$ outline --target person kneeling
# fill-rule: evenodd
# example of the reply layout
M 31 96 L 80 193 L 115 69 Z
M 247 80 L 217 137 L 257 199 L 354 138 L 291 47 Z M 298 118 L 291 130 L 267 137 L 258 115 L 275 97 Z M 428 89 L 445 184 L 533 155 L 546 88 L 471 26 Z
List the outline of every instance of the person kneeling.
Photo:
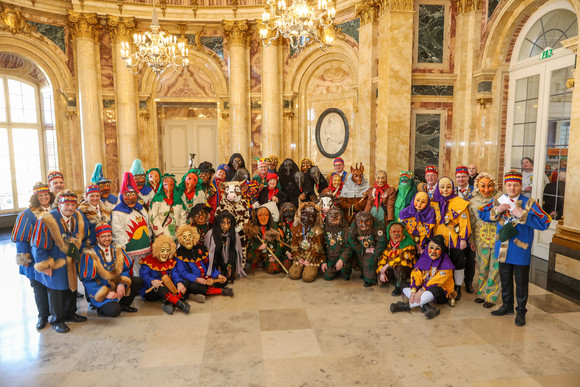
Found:
M 122 311 L 132 313 L 139 311 L 131 305 L 138 291 L 143 285 L 143 280 L 138 277 L 129 276 L 130 262 L 128 257 L 123 249 L 112 244 L 112 230 L 110 225 L 103 223 L 96 226 L 95 230 L 97 243 L 93 248 L 85 250 L 79 265 L 79 276 L 84 285 L 90 301 L 97 309 L 97 314 L 102 317 L 118 317 Z
M 410 287 L 403 289 L 403 293 L 408 297 L 409 302 L 399 302 L 391 304 L 390 309 L 392 313 L 403 311 L 408 311 L 412 308 L 420 306 L 422 311 L 427 319 L 431 319 L 439 315 L 440 311 L 438 307 L 433 307 L 430 303 L 434 301 L 438 304 L 443 304 L 447 302 L 447 298 L 455 296 L 453 274 L 454 267 L 448 255 L 444 252 L 446 248 L 443 236 L 437 235 L 432 238 L 428 245 L 419 258 L 411 275 L 411 280 Z
M 396 222 L 391 222 L 388 226 L 386 231 L 388 238 L 387 243 L 387 247 L 384 251 L 378 263 L 377 272 L 379 276 L 378 280 L 380 284 L 390 282 L 395 284 L 395 288 L 391 294 L 393 296 L 397 296 L 401 295 L 401 284 L 408 279 L 416 259 L 416 247 L 414 241 L 406 231 L 402 223 Z
M 173 281 L 174 270 L 176 263 L 175 257 L 176 246 L 172 238 L 165 235 L 160 235 L 156 239 L 152 246 L 153 253 L 141 260 L 140 276 L 144 281 L 144 286 L 140 291 L 141 296 L 147 301 L 152 301 L 163 300 L 162 310 L 171 315 L 176 307 L 187 314 L 190 310 L 190 306 L 187 302 L 183 300 L 183 294 L 178 290 Z
M 197 228 L 190 225 L 179 226 L 177 232 L 177 236 L 180 246 L 177 250 L 176 255 L 177 261 L 174 275 L 174 279 L 177 283 L 177 287 L 180 292 L 186 295 L 192 295 L 193 301 L 201 303 L 206 302 L 206 296 L 213 295 L 221 295 L 233 297 L 233 289 L 225 287 L 228 283 L 227 278 L 219 272 L 217 265 L 210 273 L 208 269 L 209 260 L 207 248 L 202 244 L 198 244 L 200 237 Z

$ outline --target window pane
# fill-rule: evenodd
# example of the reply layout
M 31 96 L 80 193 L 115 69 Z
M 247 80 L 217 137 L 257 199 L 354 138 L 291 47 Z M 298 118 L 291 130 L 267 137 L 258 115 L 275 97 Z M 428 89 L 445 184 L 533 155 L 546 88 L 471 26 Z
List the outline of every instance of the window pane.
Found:
M 6 120 L 6 104 L 4 92 L 4 79 L 0 77 L 0 122 L 5 122 Z
M 8 86 L 11 118 L 11 122 L 32 123 L 37 123 L 36 100 L 35 88 L 31 86 L 13 79 L 8 79 Z
M 8 145 L 8 133 L 6 128 L 0 128 L 0 181 L 4 182 L 0 186 L 0 211 L 14 209 L 12 186 L 12 180 L 10 170 L 9 143 Z
M 32 192 L 32 187 L 36 182 L 41 180 L 41 166 L 38 129 L 14 129 L 12 133 L 14 154 L 15 168 L 17 179 L 18 207 L 22 208 L 27 206 Z

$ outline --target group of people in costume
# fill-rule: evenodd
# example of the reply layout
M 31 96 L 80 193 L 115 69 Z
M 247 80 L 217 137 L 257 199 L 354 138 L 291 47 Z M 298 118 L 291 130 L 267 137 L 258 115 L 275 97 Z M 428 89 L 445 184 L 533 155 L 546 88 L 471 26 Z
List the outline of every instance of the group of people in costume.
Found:
M 354 271 L 359 271 L 364 287 L 393 285 L 392 295 L 406 298 L 389 306 L 392 313 L 420 307 L 428 319 L 440 314 L 433 303 L 454 305 L 461 299 L 461 286 L 465 279 L 465 291 L 472 293 L 476 262 L 479 266 L 476 301 L 488 309 L 495 305 L 501 292 L 502 304 L 492 315 L 514 314 L 513 276 L 516 281 L 517 325 L 525 325 L 525 319 L 533 229 L 545 230 L 552 220 L 534 201 L 521 194 L 522 177 L 520 172 L 507 173 L 504 180 L 505 194 L 499 194 L 495 179 L 486 172 L 474 176 L 467 167 L 457 167 L 455 178 L 439 177 L 437 167 L 430 166 L 425 169 L 426 183 L 416 184 L 412 171 L 401 171 L 397 188 L 389 186 L 385 170 L 377 171 L 372 186 L 366 179 L 362 163 L 352 166 L 348 174 L 340 157 L 333 161 L 334 172 L 325 177 L 309 158 L 304 158 L 299 165 L 289 158 L 280 163 L 276 156 L 258 160 L 256 175 L 251 178 L 242 155 L 235 153 L 226 164 L 220 164 L 216 169 L 207 161 L 189 169 L 180 179 L 157 168 L 144 169 L 140 160 L 135 160 L 130 171 L 124 172 L 118 196 L 111 193 L 112 181 L 103 176 L 102 164 L 97 164 L 90 183 L 81 197 L 67 189 L 62 173 L 54 171 L 47 176 L 47 184 L 40 182 L 34 186 L 29 207 L 18 216 L 11 236 L 17 247 L 17 262 L 33 288 L 38 312 L 37 330 L 42 330 L 49 322 L 56 332 L 64 333 L 70 330 L 66 322 L 85 322 L 87 317 L 77 314 L 78 280 L 82 282 L 89 307 L 104 317 L 117 317 L 123 312 L 138 312 L 131 304 L 138 293 L 145 301 L 160 302 L 163 311 L 171 315 L 176 309 L 189 314 L 191 300 L 202 303 L 212 295 L 234 296 L 230 285 L 250 272 L 261 269 L 270 274 L 287 273 L 292 280 L 314 281 L 321 275 L 326 281 L 339 277 L 349 281 Z

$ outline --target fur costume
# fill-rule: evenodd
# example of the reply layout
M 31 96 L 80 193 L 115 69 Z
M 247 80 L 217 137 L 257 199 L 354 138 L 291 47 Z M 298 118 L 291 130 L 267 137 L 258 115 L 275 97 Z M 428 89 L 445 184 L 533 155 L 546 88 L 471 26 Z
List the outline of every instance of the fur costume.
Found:
M 311 282 L 315 280 L 317 275 L 320 264 L 324 262 L 325 258 L 324 253 L 324 234 L 321 221 L 320 211 L 317 205 L 311 202 L 306 202 L 301 204 L 297 211 L 292 229 L 292 254 L 294 261 L 289 271 L 289 275 L 291 279 L 298 279 L 302 278 L 304 282 Z M 309 230 L 301 223 L 301 215 L 305 208 L 315 211 L 316 217 L 314 224 Z M 307 261 L 306 266 L 299 261 Z
M 35 281 L 37 274 L 34 268 L 36 261 L 34 257 L 31 253 L 32 251 L 31 244 L 36 223 L 40 218 L 49 213 L 41 207 L 33 207 L 31 206 L 19 214 L 17 218 L 11 234 L 11 239 L 16 245 L 16 262 L 19 266 L 19 273 Z
M 246 259 L 253 269 L 260 267 L 270 274 L 276 274 L 283 271 L 279 264 L 271 255 L 270 250 L 282 263 L 288 269 L 293 262 L 285 255 L 283 246 L 280 242 L 280 236 L 278 226 L 271 215 L 270 210 L 265 207 L 259 207 L 268 211 L 268 221 L 266 225 L 261 225 L 257 216 L 254 216 L 253 222 L 244 224 L 244 234 L 248 237 Z M 262 250 L 259 249 L 264 241 L 266 247 Z
M 85 247 L 94 246 L 96 243 L 96 234 L 95 229 L 98 223 L 104 223 L 111 224 L 111 212 L 110 207 L 101 201 L 99 205 L 99 213 L 96 208 L 88 203 L 88 201 L 82 201 L 78 207 L 78 211 L 82 213 L 88 221 L 89 225 L 89 245 Z
M 365 210 L 371 189 L 370 185 L 364 176 L 364 166 L 361 164 L 351 168 L 351 171 L 345 180 L 343 186 L 339 195 L 340 201 L 337 201 L 337 206 L 342 209 L 346 221 L 350 224 L 358 212 Z M 355 181 L 360 179 L 360 185 Z

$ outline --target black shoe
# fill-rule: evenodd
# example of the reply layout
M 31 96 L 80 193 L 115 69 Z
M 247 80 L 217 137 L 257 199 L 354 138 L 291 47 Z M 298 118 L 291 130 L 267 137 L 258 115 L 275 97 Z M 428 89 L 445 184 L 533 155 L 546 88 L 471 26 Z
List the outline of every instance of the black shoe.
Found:
M 520 313 L 517 313 L 515 320 L 515 325 L 519 327 L 524 326 L 526 322 L 525 319 L 525 315 Z
M 422 305 L 421 310 L 427 319 L 432 319 L 438 315 L 440 314 L 440 309 L 436 307 L 431 306 L 429 303 Z
M 471 283 L 469 283 L 469 282 L 465 284 L 465 289 L 468 294 L 470 294 L 474 293 L 474 289 Z
M 348 281 L 351 279 L 350 276 L 343 276 L 343 280 Z
M 62 323 L 52 324 L 52 327 L 56 332 L 61 333 L 66 333 L 70 331 L 70 329 L 63 321 Z
M 496 304 L 488 302 L 484 302 L 483 305 L 484 308 L 490 308 L 494 306 Z
M 162 306 L 162 310 L 168 314 L 173 314 L 175 308 L 173 304 L 168 303 L 164 303 Z
M 222 288 L 222 295 L 225 296 L 233 297 L 234 296 L 234 292 L 232 288 L 230 288 L 224 287 L 226 288 Z
M 367 287 L 371 287 L 375 285 L 374 283 L 368 282 L 364 282 L 364 285 L 362 286 Z
M 80 314 L 75 313 L 74 314 L 66 318 L 65 317 L 65 322 L 70 322 L 79 323 L 87 321 L 87 317 L 79 315 Z
M 457 294 L 455 298 L 455 300 L 456 302 L 460 300 L 461 298 L 461 286 L 455 285 L 455 290 Z
M 38 320 L 36 325 L 36 329 L 39 331 L 45 328 L 47 324 L 48 320 L 46 317 L 40 317 Z
M 83 293 L 77 292 L 76 298 L 78 299 L 83 298 L 85 297 Z
M 496 316 L 513 315 L 514 313 L 513 307 L 509 307 L 505 305 L 503 305 L 498 309 L 496 310 L 491 312 L 491 315 Z
M 390 311 L 393 313 L 404 311 L 409 311 L 410 309 L 410 304 L 407 302 L 400 301 L 396 303 L 392 303 L 390 306 Z
M 399 296 L 403 293 L 402 292 L 400 287 L 394 287 L 396 288 L 392 291 L 391 296 Z
M 478 297 L 473 301 L 476 303 L 483 303 L 486 301 L 483 298 L 479 297 Z
M 181 310 L 185 313 L 188 314 L 190 311 L 190 305 L 186 302 L 179 300 L 176 305 L 177 308 Z
M 138 312 L 138 309 L 130 306 L 122 305 L 121 304 L 121 308 L 123 312 L 133 313 Z

